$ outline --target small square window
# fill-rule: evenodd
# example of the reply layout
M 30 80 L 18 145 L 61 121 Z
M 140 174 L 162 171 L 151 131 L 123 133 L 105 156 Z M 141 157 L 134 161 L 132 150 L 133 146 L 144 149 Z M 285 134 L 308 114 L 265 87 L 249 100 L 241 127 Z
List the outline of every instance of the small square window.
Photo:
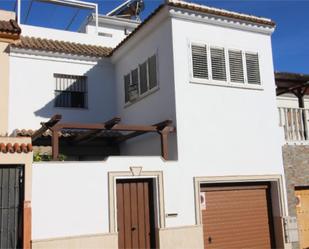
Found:
M 87 77 L 85 76 L 66 75 L 62 74 L 53 74 L 56 82 L 55 97 L 55 107 L 59 107 L 80 108 L 87 108 Z

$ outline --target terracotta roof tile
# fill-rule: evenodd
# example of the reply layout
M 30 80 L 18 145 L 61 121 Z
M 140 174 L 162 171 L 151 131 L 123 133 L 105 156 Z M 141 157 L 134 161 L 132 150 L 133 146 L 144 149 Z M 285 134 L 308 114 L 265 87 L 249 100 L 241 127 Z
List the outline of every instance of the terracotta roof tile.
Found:
M 64 53 L 78 55 L 94 57 L 107 57 L 112 50 L 112 48 L 105 47 L 101 46 L 90 45 L 75 43 L 64 41 L 59 41 L 55 40 L 38 38 L 32 37 L 22 36 L 19 42 L 15 43 L 16 44 L 11 44 L 11 47 L 16 48 L 44 51 L 59 53 Z
M 271 20 L 267 18 L 259 17 L 251 15 L 226 10 L 217 8 L 209 7 L 207 6 L 194 3 L 186 2 L 179 0 L 168 0 L 168 5 L 174 7 L 196 11 L 209 14 L 226 17 L 241 20 L 269 26 L 275 26 L 275 23 Z
M 0 20 L 0 33 L 10 34 L 19 35 L 21 33 L 21 29 L 20 28 L 15 20 L 3 21 L 5 20 Z
M 13 143 L 0 143 L 0 153 L 28 153 L 33 151 L 32 145 L 29 143 L 27 144 L 23 143 L 21 144 L 17 143 L 11 144 Z

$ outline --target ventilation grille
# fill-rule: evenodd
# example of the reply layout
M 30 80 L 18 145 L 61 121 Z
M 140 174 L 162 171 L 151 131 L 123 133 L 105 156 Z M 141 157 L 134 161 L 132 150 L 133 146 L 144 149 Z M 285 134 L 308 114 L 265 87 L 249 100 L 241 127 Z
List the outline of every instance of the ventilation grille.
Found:
M 242 52 L 240 51 L 231 51 L 230 49 L 229 54 L 229 62 L 230 72 L 231 82 L 244 83 L 244 74 L 243 67 Z
M 247 73 L 248 83 L 251 84 L 260 84 L 260 76 L 259 65 L 259 61 L 258 54 L 246 53 L 246 59 Z
M 225 58 L 224 49 L 211 48 L 211 56 L 212 74 L 212 78 L 215 80 L 226 81 L 226 75 Z
M 207 54 L 207 50 L 206 46 L 200 46 L 192 45 L 192 53 L 193 73 L 193 77 L 196 78 L 208 79 L 208 71 Z

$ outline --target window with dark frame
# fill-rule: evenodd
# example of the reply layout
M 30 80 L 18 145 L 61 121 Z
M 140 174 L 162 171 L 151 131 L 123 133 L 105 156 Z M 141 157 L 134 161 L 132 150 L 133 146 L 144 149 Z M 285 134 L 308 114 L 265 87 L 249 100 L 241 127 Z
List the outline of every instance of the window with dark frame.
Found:
M 125 103 L 132 102 L 140 97 L 145 95 L 158 86 L 157 77 L 157 59 L 156 55 L 153 55 L 135 69 L 128 74 L 124 76 Z
M 55 82 L 56 85 L 55 90 L 55 107 L 78 108 L 87 108 L 87 76 L 81 76 L 61 74 L 54 74 Z

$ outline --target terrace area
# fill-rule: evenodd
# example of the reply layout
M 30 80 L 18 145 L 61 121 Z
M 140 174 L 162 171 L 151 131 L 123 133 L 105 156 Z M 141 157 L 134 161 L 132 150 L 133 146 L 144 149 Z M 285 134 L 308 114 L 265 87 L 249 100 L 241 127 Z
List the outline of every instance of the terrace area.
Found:
M 294 103 L 290 101 L 290 103 L 286 101 L 278 107 L 279 115 L 279 124 L 284 130 L 285 139 L 287 143 L 298 144 L 309 144 L 309 109 L 306 104 L 306 100 L 309 94 L 309 75 L 298 74 L 292 73 L 276 73 L 275 77 L 276 81 L 277 89 L 277 96 L 283 96 L 288 95 L 290 99 L 294 99 Z
M 60 161 L 65 159 L 82 161 L 91 158 L 100 159 L 104 159 L 109 156 L 114 155 L 121 155 L 120 150 L 120 144 L 131 139 L 150 133 L 159 135 L 161 144 L 161 155 L 164 160 L 169 160 L 168 142 L 169 138 L 169 134 L 176 132 L 176 128 L 172 124 L 172 120 L 167 120 L 151 125 L 143 125 L 121 124 L 121 118 L 117 117 L 111 119 L 105 122 L 99 123 L 67 123 L 61 122 L 62 116 L 57 114 L 52 117 L 49 121 L 41 123 L 41 128 L 35 131 L 31 130 L 17 130 L 12 134 L 17 137 L 31 137 L 34 153 L 44 161 Z

